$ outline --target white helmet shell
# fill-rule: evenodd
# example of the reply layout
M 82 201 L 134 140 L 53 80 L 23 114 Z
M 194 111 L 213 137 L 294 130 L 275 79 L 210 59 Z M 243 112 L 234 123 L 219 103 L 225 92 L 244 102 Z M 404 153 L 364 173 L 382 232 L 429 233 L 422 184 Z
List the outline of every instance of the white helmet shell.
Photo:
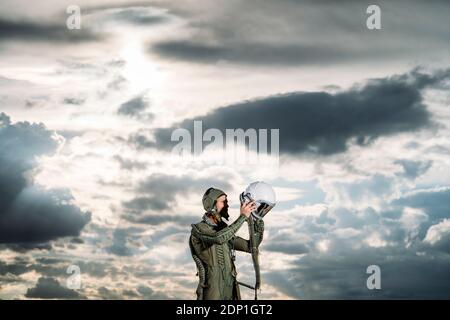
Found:
M 276 196 L 273 188 L 268 184 L 262 181 L 258 181 L 250 184 L 246 189 L 241 195 L 241 202 L 248 200 L 255 201 L 258 209 L 251 213 L 256 218 L 262 218 L 275 206 L 276 202 Z

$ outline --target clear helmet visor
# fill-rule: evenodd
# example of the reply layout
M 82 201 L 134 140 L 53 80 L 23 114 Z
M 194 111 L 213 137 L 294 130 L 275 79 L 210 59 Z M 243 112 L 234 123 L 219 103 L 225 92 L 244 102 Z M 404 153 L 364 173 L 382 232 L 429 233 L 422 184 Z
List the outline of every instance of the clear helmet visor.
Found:
M 241 204 L 251 201 L 254 201 L 256 204 L 256 210 L 252 211 L 252 215 L 257 219 L 261 219 L 276 205 L 273 203 L 271 203 L 267 201 L 253 199 L 249 193 L 247 193 L 243 192 L 240 196 L 240 200 Z
M 275 206 L 275 204 L 265 203 L 259 203 L 259 205 L 254 213 L 255 214 L 259 217 L 262 218 Z

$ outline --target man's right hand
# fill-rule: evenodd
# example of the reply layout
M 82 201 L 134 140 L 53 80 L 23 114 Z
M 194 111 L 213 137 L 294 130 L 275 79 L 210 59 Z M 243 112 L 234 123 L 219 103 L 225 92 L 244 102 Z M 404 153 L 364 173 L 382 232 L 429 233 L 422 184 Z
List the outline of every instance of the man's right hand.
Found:
M 256 210 L 256 205 L 254 201 L 251 201 L 241 204 L 240 211 L 241 215 L 243 215 L 247 218 L 249 218 L 252 211 Z

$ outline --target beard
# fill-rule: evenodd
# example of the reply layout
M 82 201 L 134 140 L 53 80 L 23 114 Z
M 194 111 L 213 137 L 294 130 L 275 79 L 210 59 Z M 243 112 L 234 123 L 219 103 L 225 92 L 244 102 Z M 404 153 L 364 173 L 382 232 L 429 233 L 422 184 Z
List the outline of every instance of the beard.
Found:
M 227 220 L 228 221 L 229 216 L 228 211 L 228 207 L 226 206 L 224 207 L 223 207 L 219 213 L 221 217 Z

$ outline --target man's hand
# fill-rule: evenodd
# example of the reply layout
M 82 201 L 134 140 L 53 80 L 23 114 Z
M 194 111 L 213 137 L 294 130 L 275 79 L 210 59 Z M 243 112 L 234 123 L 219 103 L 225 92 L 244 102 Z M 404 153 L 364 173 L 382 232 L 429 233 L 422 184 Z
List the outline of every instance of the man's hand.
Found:
M 253 211 L 256 209 L 256 205 L 254 201 L 250 201 L 250 202 L 243 203 L 240 208 L 240 212 L 242 216 L 243 215 L 247 218 L 249 218 L 252 211 Z

